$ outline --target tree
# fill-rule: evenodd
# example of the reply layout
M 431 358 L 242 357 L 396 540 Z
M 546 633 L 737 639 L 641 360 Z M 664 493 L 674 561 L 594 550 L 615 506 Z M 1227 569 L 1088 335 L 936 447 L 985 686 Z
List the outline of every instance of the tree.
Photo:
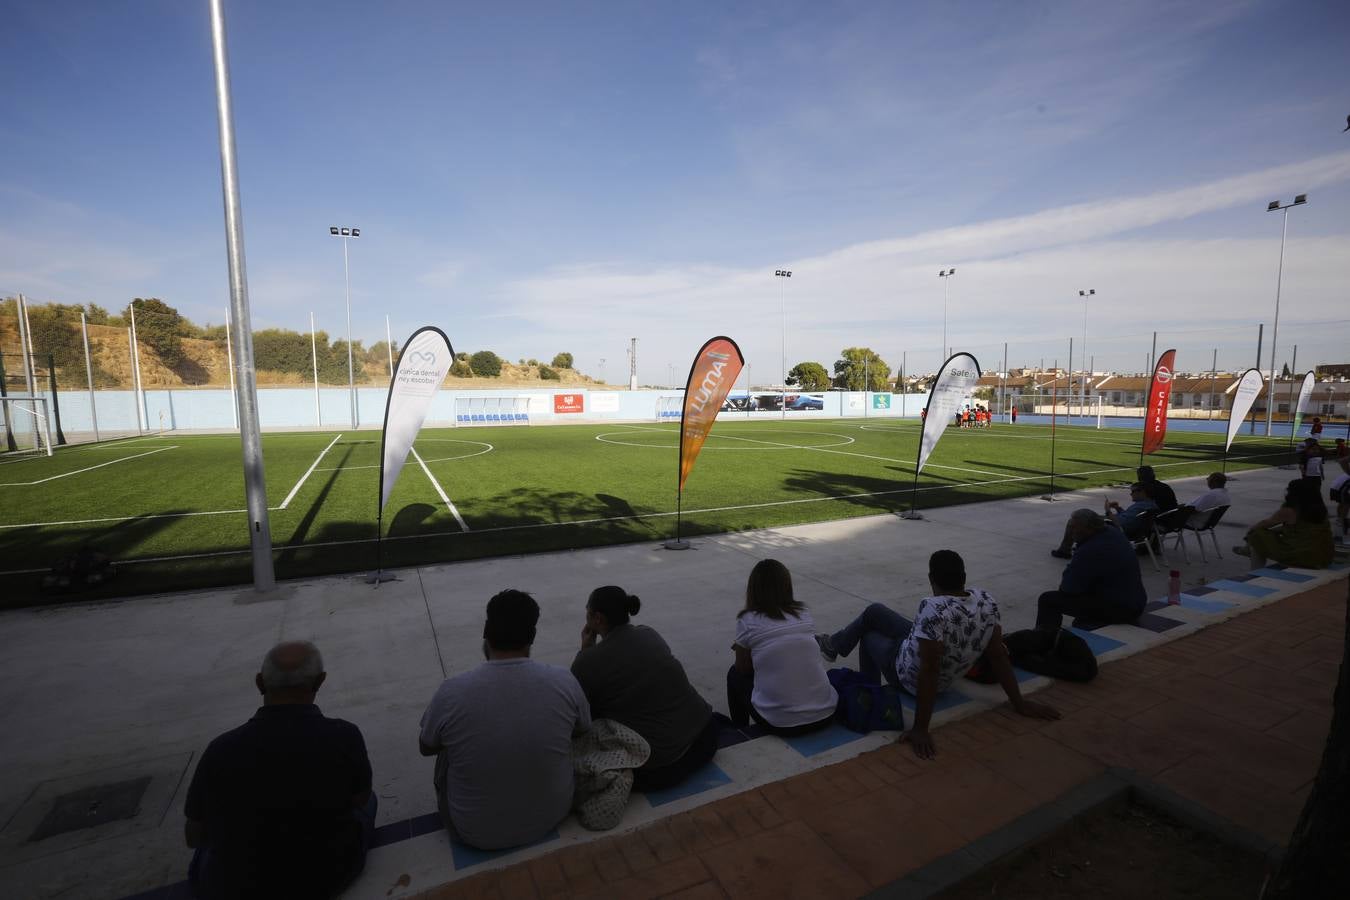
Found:
M 110 317 L 107 309 L 97 304 L 91 302 L 86 306 L 87 324 L 105 325 L 110 324 Z
M 827 390 L 831 385 L 829 374 L 822 364 L 810 361 L 804 361 L 793 367 L 789 372 L 786 379 L 788 384 L 799 388 L 805 391 L 820 391 Z
M 500 375 L 502 367 L 502 361 L 493 351 L 483 350 L 475 353 L 469 358 L 469 365 L 474 375 L 481 377 L 494 377 Z
M 166 367 L 173 368 L 179 365 L 184 359 L 181 340 L 185 320 L 174 307 L 156 298 L 135 298 L 132 302 L 135 306 L 137 339 L 151 348 Z M 129 320 L 131 308 L 130 304 L 124 314 Z
M 454 377 L 461 378 L 469 378 L 473 377 L 473 372 L 468 362 L 457 358 L 452 365 L 449 374 Z
M 549 366 L 539 366 L 539 377 L 543 380 L 550 380 L 557 381 L 561 380 L 559 373 Z
M 840 359 L 834 363 L 834 386 L 853 391 L 883 391 L 887 389 L 891 368 L 870 348 L 851 347 L 843 350 Z
M 553 359 L 550 365 L 554 368 L 564 368 L 569 369 L 573 368 L 574 358 L 570 352 L 559 352 Z
M 1301 900 L 1305 898 L 1350 896 L 1350 606 L 1348 602 L 1342 656 L 1333 702 L 1332 719 L 1319 770 L 1296 825 L 1279 868 L 1264 894 L 1264 900 Z

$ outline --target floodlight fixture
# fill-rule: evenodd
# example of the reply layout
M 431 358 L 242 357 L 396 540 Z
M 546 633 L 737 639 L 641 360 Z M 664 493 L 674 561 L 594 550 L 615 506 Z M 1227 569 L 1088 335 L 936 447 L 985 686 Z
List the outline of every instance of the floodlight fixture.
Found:
M 339 228 L 335 226 L 330 226 L 329 231 L 330 235 L 334 235 L 335 236 L 339 235 Z
M 1294 205 L 1298 205 L 1303 204 L 1307 202 L 1307 194 L 1300 194 L 1295 197 L 1294 201 Z
M 1280 209 L 1280 201 L 1276 200 L 1272 201 L 1268 204 L 1267 211 L 1275 211 Z

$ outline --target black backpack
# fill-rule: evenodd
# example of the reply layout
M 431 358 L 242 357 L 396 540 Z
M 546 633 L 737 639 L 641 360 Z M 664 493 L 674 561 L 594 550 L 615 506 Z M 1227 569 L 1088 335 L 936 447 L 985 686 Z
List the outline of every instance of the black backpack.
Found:
M 1061 628 L 1054 632 L 1038 629 L 1028 629 L 1006 635 L 1004 641 L 1014 665 L 1027 671 L 1070 681 L 1087 682 L 1096 676 L 1098 669 L 1096 658 L 1086 641 L 1072 632 Z

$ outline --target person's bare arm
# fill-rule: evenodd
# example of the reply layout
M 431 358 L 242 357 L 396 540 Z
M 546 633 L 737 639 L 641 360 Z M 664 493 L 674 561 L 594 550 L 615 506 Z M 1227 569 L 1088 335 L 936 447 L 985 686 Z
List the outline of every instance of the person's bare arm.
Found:
M 1050 719 L 1060 719 L 1060 712 L 1048 705 L 1034 702 L 1023 698 L 1002 636 L 1001 627 L 996 627 L 990 643 L 985 652 L 992 669 L 1014 710 L 1021 715 L 1035 718 Z
M 909 731 L 901 735 L 900 740 L 911 744 L 916 755 L 924 759 L 932 759 L 936 754 L 936 747 L 928 730 L 935 701 L 940 673 L 944 644 L 939 641 L 919 639 L 919 663 L 918 686 L 914 724 Z

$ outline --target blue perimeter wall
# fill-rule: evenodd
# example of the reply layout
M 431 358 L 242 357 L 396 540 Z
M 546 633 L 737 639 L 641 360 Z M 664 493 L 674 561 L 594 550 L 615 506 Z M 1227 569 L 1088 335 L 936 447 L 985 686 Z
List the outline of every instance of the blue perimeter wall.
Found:
M 426 427 L 455 425 L 456 399 L 528 397 L 530 421 L 552 423 L 640 420 L 656 421 L 660 397 L 681 398 L 682 392 L 667 390 L 625 391 L 601 391 L 550 389 L 507 389 L 492 391 L 440 390 L 433 402 Z M 319 389 L 320 421 L 316 421 L 315 391 L 302 388 L 258 388 L 261 426 L 265 429 L 346 429 L 351 427 L 349 392 L 345 387 Z M 148 430 L 231 430 L 235 427 L 232 396 L 228 389 L 173 390 L 153 389 L 144 391 Z M 855 417 L 897 418 L 903 416 L 916 417 L 928 394 L 896 395 L 854 392 L 827 392 L 822 395 L 824 410 L 787 410 L 787 419 Z M 137 430 L 135 391 L 95 391 L 99 431 L 124 432 Z M 64 432 L 93 432 L 89 392 L 61 391 L 59 397 L 61 423 Z M 357 405 L 360 427 L 375 428 L 382 426 L 388 388 L 357 388 Z M 581 396 L 583 413 L 554 413 L 554 395 Z M 783 418 L 783 411 L 725 412 L 718 417 L 725 420 Z M 889 402 L 890 410 L 875 405 Z

